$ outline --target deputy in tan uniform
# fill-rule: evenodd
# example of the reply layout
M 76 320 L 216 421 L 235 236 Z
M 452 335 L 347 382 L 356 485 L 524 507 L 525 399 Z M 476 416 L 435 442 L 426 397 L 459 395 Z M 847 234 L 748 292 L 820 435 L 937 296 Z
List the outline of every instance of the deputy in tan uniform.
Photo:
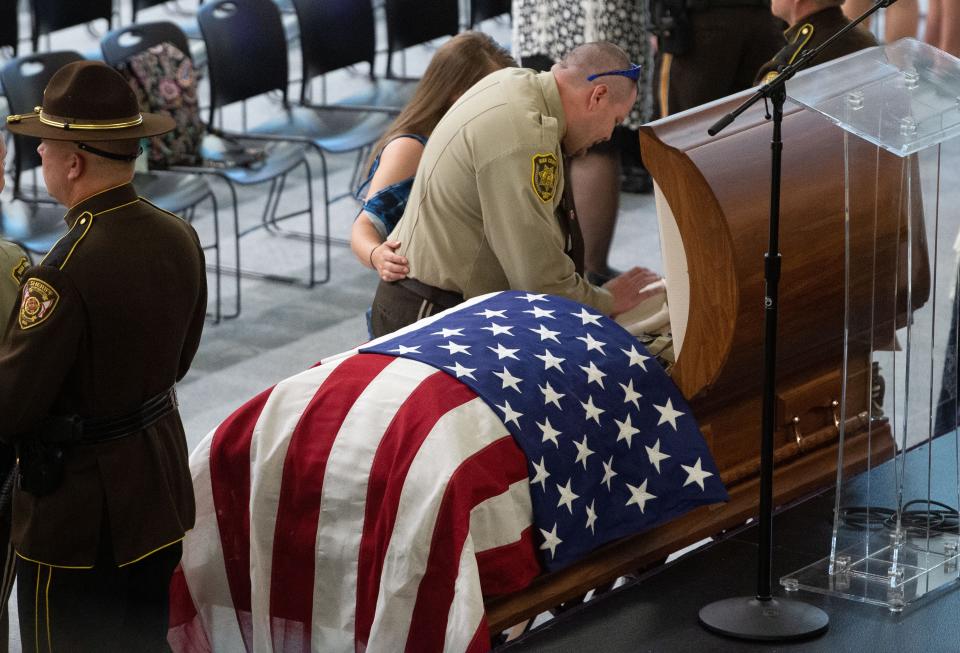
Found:
M 16 300 L 23 275 L 29 265 L 27 255 L 18 244 L 0 238 L 0 326 L 5 325 Z
M 181 555 L 180 540 L 194 522 L 195 509 L 185 439 L 172 386 L 187 372 L 200 339 L 206 307 L 204 258 L 197 235 L 187 223 L 140 198 L 131 184 L 139 139 L 168 131 L 175 125 L 170 117 L 140 113 L 135 95 L 120 75 L 100 62 L 70 63 L 52 76 L 37 113 L 8 117 L 8 128 L 16 133 L 39 137 L 44 179 L 49 193 L 66 207 L 67 233 L 39 264 L 26 270 L 15 312 L 0 343 L 0 439 L 18 447 L 18 477 L 13 499 L 12 541 L 16 551 L 21 636 L 24 650 L 115 651 L 167 651 L 168 585 Z
M 582 241 L 570 198 L 565 196 L 564 156 L 579 156 L 595 144 L 609 139 L 614 127 L 625 119 L 636 98 L 638 70 L 620 49 L 608 43 L 592 43 L 578 47 L 546 73 L 511 67 L 491 74 L 469 89 L 442 119 L 433 132 L 421 158 L 404 215 L 389 239 L 401 241 L 399 252 L 410 261 L 407 280 L 380 283 L 373 303 L 372 326 L 374 335 L 380 336 L 472 297 L 493 291 L 513 289 L 561 295 L 613 315 L 629 309 L 648 296 L 638 291 L 659 277 L 649 270 L 635 268 L 598 288 L 582 278 Z
M 845 0 L 773 0 L 771 10 L 774 15 L 786 21 L 790 26 L 784 33 L 786 44 L 774 58 L 761 67 L 757 74 L 756 83 L 762 83 L 774 78 L 781 67 L 793 63 L 803 52 L 817 47 L 835 34 L 850 22 L 844 15 L 841 7 Z M 869 31 L 858 25 L 821 53 L 811 65 L 816 65 L 870 47 L 877 45 L 877 41 Z

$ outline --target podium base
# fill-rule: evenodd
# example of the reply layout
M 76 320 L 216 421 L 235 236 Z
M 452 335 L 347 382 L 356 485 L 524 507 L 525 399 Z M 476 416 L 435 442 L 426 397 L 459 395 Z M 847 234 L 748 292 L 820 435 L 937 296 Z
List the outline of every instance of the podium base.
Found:
M 800 601 L 786 598 L 773 598 L 763 602 L 754 597 L 737 597 L 717 601 L 702 608 L 699 613 L 699 622 L 709 631 L 729 637 L 758 641 L 786 641 L 812 638 L 823 634 L 828 629 L 829 619 L 826 613 L 818 608 Z

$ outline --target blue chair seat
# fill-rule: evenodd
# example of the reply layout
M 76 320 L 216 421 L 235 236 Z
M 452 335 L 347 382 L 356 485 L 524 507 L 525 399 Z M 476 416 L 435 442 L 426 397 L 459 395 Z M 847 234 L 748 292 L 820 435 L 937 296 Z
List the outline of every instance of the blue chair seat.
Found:
M 133 183 L 139 194 L 161 208 L 179 215 L 184 211 L 196 205 L 208 197 L 212 192 L 207 180 L 198 175 L 172 174 L 166 174 L 161 171 L 139 172 L 135 175 Z
M 28 202 L 20 200 L 13 200 L 4 204 L 0 223 L 3 237 L 21 244 L 31 254 L 44 254 L 51 249 L 58 239 L 67 232 L 67 226 L 63 219 L 66 211 L 63 207 L 55 203 L 45 202 Z
M 204 137 L 201 152 L 204 158 L 206 171 L 221 175 L 240 185 L 250 185 L 268 181 L 291 170 L 302 163 L 308 146 L 296 143 L 268 142 L 238 138 L 235 142 L 229 142 L 214 135 L 208 135 Z M 237 165 L 238 155 L 232 151 L 239 145 L 254 148 L 268 147 L 269 156 L 263 161 L 247 166 Z M 188 167 L 175 167 L 174 170 L 192 170 Z
M 306 107 L 293 106 L 285 110 L 279 109 L 275 117 L 251 129 L 251 134 L 294 137 L 309 140 L 325 151 L 336 153 L 355 151 L 376 142 L 393 120 L 394 116 L 383 112 L 359 113 L 352 111 L 325 110 L 320 112 Z

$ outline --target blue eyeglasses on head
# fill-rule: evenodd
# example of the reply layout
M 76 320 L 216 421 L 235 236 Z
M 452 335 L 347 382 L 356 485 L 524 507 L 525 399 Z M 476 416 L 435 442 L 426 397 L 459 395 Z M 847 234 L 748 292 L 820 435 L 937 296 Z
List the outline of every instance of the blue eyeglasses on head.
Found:
M 642 67 L 638 64 L 631 64 L 630 69 L 608 71 L 594 74 L 588 76 L 586 81 L 593 81 L 598 78 L 604 76 L 623 76 L 636 82 L 639 78 L 640 71 Z

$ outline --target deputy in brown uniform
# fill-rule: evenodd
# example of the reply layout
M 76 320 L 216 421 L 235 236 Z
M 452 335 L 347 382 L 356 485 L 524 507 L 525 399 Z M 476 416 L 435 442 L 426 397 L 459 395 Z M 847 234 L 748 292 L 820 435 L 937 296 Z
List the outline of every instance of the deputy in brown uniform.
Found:
M 756 83 L 766 82 L 775 77 L 780 68 L 794 62 L 803 52 L 817 47 L 846 26 L 849 22 L 840 8 L 845 0 L 773 0 L 771 10 L 773 14 L 787 22 L 791 26 L 783 33 L 787 43 L 774 58 L 762 66 L 757 74 Z M 870 32 L 857 26 L 821 53 L 811 65 L 815 65 L 850 54 L 865 48 L 877 45 L 877 41 Z
M 583 279 L 583 247 L 565 180 L 563 156 L 580 156 L 595 144 L 609 139 L 615 126 L 624 120 L 636 98 L 638 70 L 618 47 L 608 43 L 588 43 L 575 49 L 549 71 L 538 74 L 529 69 L 509 68 L 490 74 L 471 88 L 448 111 L 432 133 L 421 158 L 403 217 L 389 238 L 402 242 L 398 251 L 409 259 L 409 278 L 396 282 L 380 282 L 374 301 L 371 325 L 375 336 L 383 335 L 469 298 L 499 290 L 522 290 L 560 295 L 591 306 L 609 315 L 630 309 L 647 296 L 638 292 L 659 275 L 637 267 L 598 287 Z
M 140 198 L 131 184 L 138 139 L 172 130 L 172 118 L 140 113 L 135 95 L 120 75 L 99 62 L 69 63 L 52 77 L 37 113 L 9 117 L 8 128 L 15 133 L 39 137 L 44 177 L 49 193 L 66 207 L 67 233 L 38 265 L 26 270 L 16 310 L 0 345 L 0 438 L 17 446 L 19 472 L 14 496 L 12 541 L 17 554 L 18 594 L 23 650 L 118 651 L 166 651 L 168 585 L 181 555 L 181 536 L 193 526 L 195 510 L 183 428 L 176 406 L 173 384 L 186 373 L 199 343 L 206 306 L 205 264 L 197 235 L 187 223 Z
M 662 116 L 674 114 L 750 87 L 757 68 L 775 54 L 782 44 L 781 33 L 784 25 L 770 14 L 770 0 L 647 0 L 650 4 L 652 22 L 658 37 L 659 90 L 658 95 Z

